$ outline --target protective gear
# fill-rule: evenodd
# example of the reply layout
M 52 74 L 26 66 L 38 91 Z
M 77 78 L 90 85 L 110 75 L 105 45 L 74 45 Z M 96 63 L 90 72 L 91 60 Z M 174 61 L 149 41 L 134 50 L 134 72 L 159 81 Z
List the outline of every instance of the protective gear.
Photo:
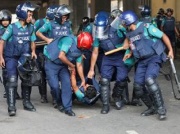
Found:
M 158 117 L 159 115 L 159 120 L 162 120 L 166 118 L 166 110 L 164 104 L 164 102 L 162 96 L 161 91 L 158 85 L 154 79 L 150 77 L 146 79 L 146 85 L 152 95 L 155 105 L 155 107 L 157 111 Z
M 162 15 L 164 15 L 165 12 L 163 8 L 160 8 L 157 14 Z
M 173 9 L 169 8 L 166 10 L 166 15 L 168 12 L 172 12 L 170 13 L 173 14 Z
M 148 29 L 149 27 L 143 23 L 141 23 L 137 29 L 133 31 L 126 34 L 126 35 L 130 40 L 133 46 L 134 45 L 136 46 L 132 49 L 134 57 L 138 59 L 151 57 L 153 55 L 158 54 L 156 55 L 161 55 L 164 51 L 165 50 L 165 46 L 164 46 L 162 41 L 159 39 L 156 41 L 155 42 L 151 39 L 146 40 L 148 39 L 147 38 L 144 34 L 144 29 L 150 30 Z M 143 45 L 146 44 L 148 45 Z
M 33 105 L 30 101 L 31 88 L 32 87 L 28 86 L 21 84 L 22 91 L 23 97 L 23 105 L 25 110 L 32 111 L 36 111 L 35 107 Z
M 8 110 L 9 116 L 15 116 L 16 114 L 16 109 L 15 102 L 16 104 L 15 95 L 17 88 L 17 77 L 15 76 L 11 76 L 8 80 L 6 84 L 6 88 L 7 98 Z
M 107 30 L 108 35 L 107 33 L 108 38 L 107 39 L 103 39 L 102 40 L 100 39 L 99 41 L 100 45 L 100 49 L 101 47 L 105 53 L 106 52 L 114 49 L 117 47 L 114 45 L 121 44 L 122 44 L 125 38 L 125 35 L 121 34 L 124 36 L 120 37 L 119 36 L 116 28 L 115 30 L 113 27 L 108 27 Z
M 107 30 L 109 26 L 108 24 L 109 22 L 109 13 L 108 13 L 104 11 L 101 11 L 97 13 L 95 17 L 93 29 L 93 36 L 94 38 L 107 39 L 108 37 L 108 32 Z
M 17 23 L 13 23 L 12 26 L 12 31 L 13 31 L 12 33 L 13 37 L 11 41 L 6 42 L 6 45 L 4 50 L 4 54 L 6 57 L 19 56 L 20 56 L 25 53 L 30 53 L 30 44 L 31 40 L 30 42 L 31 36 L 32 34 L 34 29 L 33 25 L 29 24 L 28 26 L 29 27 L 23 30 L 23 31 L 19 29 L 17 25 L 15 24 Z
M 69 20 L 70 14 L 72 11 L 72 10 L 68 5 L 64 4 L 62 5 L 60 5 L 56 12 L 54 16 L 55 16 L 56 23 L 57 22 L 61 24 L 62 20 L 62 16 L 68 16 L 67 20 L 68 18 Z
M 112 16 L 115 20 L 116 17 L 121 15 L 122 13 L 122 11 L 118 9 L 115 9 L 111 11 L 111 18 Z
M 122 25 L 128 26 L 132 24 L 137 22 L 138 21 L 138 17 L 137 16 L 133 11 L 129 10 L 125 11 L 121 14 L 121 15 L 116 17 L 111 23 L 110 25 L 112 25 L 110 26 L 116 29 L 119 29 L 119 26 Z
M 54 5 L 49 7 L 48 8 L 46 11 L 46 18 L 50 19 L 48 20 L 53 20 L 54 18 L 54 16 L 59 6 Z
M 24 2 L 26 3 L 20 4 L 16 7 L 16 12 L 17 18 L 22 20 L 26 20 L 28 16 L 28 11 L 32 11 L 32 12 L 37 8 L 29 2 Z
M 41 82 L 42 73 L 39 71 L 38 66 L 35 60 L 31 59 L 31 55 L 27 54 L 25 54 L 19 59 L 18 64 L 18 65 L 17 69 L 20 77 L 22 81 L 23 79 L 24 84 L 28 86 L 41 86 L 42 80 Z
M 1 22 L 2 21 L 9 21 L 9 25 L 11 22 L 12 16 L 10 11 L 5 9 L 3 10 L 1 10 L 0 13 L 0 24 Z
M 123 107 L 124 104 L 123 99 L 123 92 L 127 86 L 127 82 L 125 81 L 123 82 L 116 82 L 114 88 L 113 87 L 113 92 L 112 97 L 114 98 L 116 109 L 119 110 Z
M 139 8 L 141 11 L 141 16 L 143 17 L 147 17 L 151 15 L 151 10 L 149 6 L 145 5 L 144 6 L 140 6 Z
M 47 46 L 47 48 L 46 48 L 49 55 L 50 60 L 57 64 L 61 64 L 63 63 L 59 60 L 58 55 L 59 57 L 59 49 L 57 44 L 59 43 L 59 39 L 60 41 L 62 37 L 60 37 L 56 39 Z M 82 52 L 77 48 L 76 43 L 74 39 L 75 37 L 72 35 L 67 36 L 71 38 L 72 38 L 73 42 L 73 43 L 69 49 L 68 53 L 66 54 L 66 58 L 67 57 L 69 61 L 73 62 L 76 58 L 82 55 Z M 53 54 L 52 52 L 53 50 Z
M 82 20 L 83 25 L 87 25 L 90 21 L 89 17 L 83 17 Z
M 77 46 L 78 48 L 83 50 L 86 49 L 87 50 L 91 48 L 92 47 L 93 39 L 90 33 L 86 32 L 81 32 L 77 37 Z
M 110 91 L 110 81 L 109 80 L 105 78 L 101 78 L 100 84 L 100 88 L 101 98 L 103 105 L 101 112 L 101 114 L 107 114 L 109 111 L 109 105 Z

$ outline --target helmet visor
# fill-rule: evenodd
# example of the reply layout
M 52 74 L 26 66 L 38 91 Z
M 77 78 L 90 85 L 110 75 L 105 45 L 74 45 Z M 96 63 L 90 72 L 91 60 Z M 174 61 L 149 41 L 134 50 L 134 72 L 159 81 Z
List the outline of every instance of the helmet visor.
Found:
M 93 33 L 92 31 L 94 40 L 95 38 L 102 39 L 107 39 L 108 37 L 108 25 L 107 27 L 97 26 L 93 25 Z
M 121 25 L 124 25 L 125 23 L 125 21 L 119 18 L 121 17 L 117 16 L 111 23 L 110 25 L 112 25 L 110 26 L 116 29 L 119 29 Z

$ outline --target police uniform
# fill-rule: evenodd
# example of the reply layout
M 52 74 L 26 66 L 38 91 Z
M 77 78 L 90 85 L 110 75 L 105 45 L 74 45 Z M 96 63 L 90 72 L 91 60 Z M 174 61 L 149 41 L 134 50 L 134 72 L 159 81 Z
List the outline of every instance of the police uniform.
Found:
M 81 63 L 82 61 L 82 55 L 81 51 L 77 48 L 77 42 L 76 38 L 72 35 L 68 36 L 62 37 L 60 37 L 48 45 L 45 49 L 44 54 L 46 57 L 45 65 L 45 69 L 47 77 L 48 82 L 52 90 L 56 92 L 54 98 L 56 99 L 58 106 L 63 105 L 66 114 L 66 111 L 68 115 L 68 111 L 72 111 L 72 93 L 70 80 L 70 76 L 68 68 L 68 66 L 61 61 L 58 57 L 60 52 L 62 51 L 66 53 L 66 57 L 67 57 L 69 61 L 73 62 L 77 62 Z M 60 91 L 59 80 L 61 83 L 61 87 L 62 93 L 61 91 L 62 104 L 59 103 L 61 103 L 60 98 Z
M 125 90 L 127 83 L 126 79 L 128 75 L 128 69 L 122 60 L 125 53 L 124 51 L 120 51 L 110 55 L 104 56 L 103 57 L 101 67 L 101 78 L 100 82 L 101 86 L 101 95 L 103 104 L 103 108 L 101 112 L 102 113 L 104 114 L 108 112 L 109 110 L 109 105 L 110 87 L 110 82 L 112 78 L 113 74 L 115 70 L 117 71 L 116 78 L 116 82 L 114 90 L 112 95 L 115 101 L 116 108 L 119 110 L 123 106 L 122 101 L 122 95 L 124 90 Z M 125 37 L 124 33 L 119 29 L 117 30 L 112 27 L 109 26 L 108 29 L 108 38 L 106 39 L 95 39 L 94 44 L 93 42 L 93 47 L 97 47 L 100 48 L 105 52 L 109 51 L 122 46 L 123 40 L 124 42 Z
M 163 32 L 162 32 L 151 24 L 144 23 L 140 22 L 139 21 L 136 25 L 136 29 L 133 31 L 128 32 L 126 35 L 128 39 L 129 39 L 131 43 L 130 46 L 133 53 L 133 56 L 136 58 L 137 62 L 137 66 L 134 79 L 134 88 L 136 96 L 142 99 L 142 100 L 151 111 L 150 113 L 153 114 L 152 105 L 153 105 L 149 95 L 147 94 L 149 93 L 151 94 L 155 105 L 156 111 L 158 114 L 163 116 L 166 114 L 166 110 L 164 106 L 163 97 L 162 99 L 161 91 L 156 81 L 155 80 L 158 76 L 160 68 L 162 62 L 166 60 L 166 56 L 164 52 L 165 48 L 165 47 L 161 39 L 163 35 Z M 147 86 L 148 92 L 145 89 L 145 85 Z
M 44 46 L 36 46 L 37 62 L 38 62 L 39 68 L 42 72 L 42 84 L 43 85 L 39 86 L 39 92 L 41 96 L 41 101 L 42 103 L 46 103 L 48 102 L 47 97 L 47 89 L 46 80 L 46 76 L 44 68 L 44 56 L 43 54 Z M 34 24 L 34 30 L 35 32 L 47 22 L 50 21 L 45 18 L 42 19 L 38 19 Z M 36 36 L 36 42 L 41 41 L 42 41 L 41 39 Z M 49 36 L 47 35 L 45 34 L 45 36 Z
M 27 25 L 24 27 L 23 28 L 21 24 L 19 21 L 15 23 L 9 25 L 2 37 L 2 40 L 6 41 L 6 45 L 4 49 L 4 57 L 6 65 L 7 75 L 8 81 L 6 85 L 7 87 L 7 95 L 8 110 L 9 112 L 14 111 L 16 111 L 15 102 L 15 95 L 17 88 L 17 75 L 18 75 L 17 71 L 18 61 L 24 53 L 25 54 L 31 54 L 30 42 L 34 42 L 36 38 L 34 33 L 33 30 L 34 30 L 32 25 L 31 24 Z M 23 80 L 21 84 L 23 98 L 24 100 L 23 101 L 24 109 L 32 111 L 35 111 L 35 109 L 33 105 L 31 104 L 30 99 L 31 87 L 28 86 L 23 84 Z

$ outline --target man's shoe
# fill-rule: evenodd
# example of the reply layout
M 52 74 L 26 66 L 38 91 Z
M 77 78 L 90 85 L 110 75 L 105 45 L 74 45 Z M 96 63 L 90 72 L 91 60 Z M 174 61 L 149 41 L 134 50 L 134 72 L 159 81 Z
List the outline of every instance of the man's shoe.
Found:
M 47 97 L 45 96 L 41 96 L 41 103 L 48 103 Z
M 75 113 L 71 110 L 67 110 L 69 111 L 65 111 L 65 115 L 66 114 L 70 116 L 75 116 Z
M 121 110 L 121 108 L 122 108 L 124 104 L 123 105 L 123 101 L 117 101 L 116 103 L 115 101 L 115 106 L 117 110 Z
M 57 106 L 57 109 L 61 112 L 63 113 L 65 110 L 63 106 L 62 105 L 58 105 L 60 106 Z
M 140 114 L 143 116 L 149 116 L 155 114 L 155 112 L 154 108 L 149 108 Z

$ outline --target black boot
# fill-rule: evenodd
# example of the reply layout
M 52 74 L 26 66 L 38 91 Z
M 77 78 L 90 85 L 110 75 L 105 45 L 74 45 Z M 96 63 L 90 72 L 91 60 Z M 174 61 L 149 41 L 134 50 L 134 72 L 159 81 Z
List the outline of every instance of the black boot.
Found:
M 127 82 L 126 81 L 122 82 L 116 82 L 115 87 L 114 85 L 112 97 L 114 98 L 115 104 L 117 110 L 121 110 L 124 105 L 123 94 L 124 90 L 126 90 L 127 84 Z
M 122 98 L 124 102 L 125 105 L 130 105 L 129 94 L 128 85 L 127 83 L 125 90 L 124 89 Z
M 107 114 L 109 111 L 109 104 L 110 90 L 110 84 L 109 80 L 108 80 L 104 78 L 102 78 L 100 82 L 101 85 L 100 86 L 101 98 L 103 106 L 101 110 L 101 114 Z
M 39 88 L 39 92 L 41 96 L 41 103 L 48 103 L 47 96 L 47 89 L 46 82 L 43 82 L 41 86 L 37 87 Z
M 23 89 L 22 93 L 23 91 L 23 99 L 24 97 L 23 101 L 23 105 L 25 110 L 32 111 L 36 111 L 35 107 L 33 105 L 30 101 L 31 87 L 27 86 L 22 86 L 22 91 Z
M 137 97 L 136 96 L 134 92 L 134 89 L 133 91 L 132 98 L 131 105 L 136 106 L 142 106 L 142 104 L 139 98 Z
M 156 83 L 154 79 L 150 78 L 148 78 L 146 82 L 147 86 L 151 93 L 153 98 L 156 110 L 156 111 L 158 115 L 159 120 L 163 120 L 166 119 L 166 110 L 164 104 L 164 102 L 162 96 L 161 91 L 158 84 Z
M 151 99 L 149 94 L 144 94 L 141 98 L 141 99 L 148 108 L 148 109 L 141 113 L 142 116 L 147 116 L 152 115 L 156 113 L 155 110 L 154 105 L 153 107 L 153 103 Z
M 15 88 L 9 87 L 8 89 L 7 87 L 6 94 L 7 92 L 7 96 L 8 110 L 9 116 L 15 116 L 16 114 L 16 109 L 15 102 L 16 104 L 15 95 L 15 91 L 16 93 Z

